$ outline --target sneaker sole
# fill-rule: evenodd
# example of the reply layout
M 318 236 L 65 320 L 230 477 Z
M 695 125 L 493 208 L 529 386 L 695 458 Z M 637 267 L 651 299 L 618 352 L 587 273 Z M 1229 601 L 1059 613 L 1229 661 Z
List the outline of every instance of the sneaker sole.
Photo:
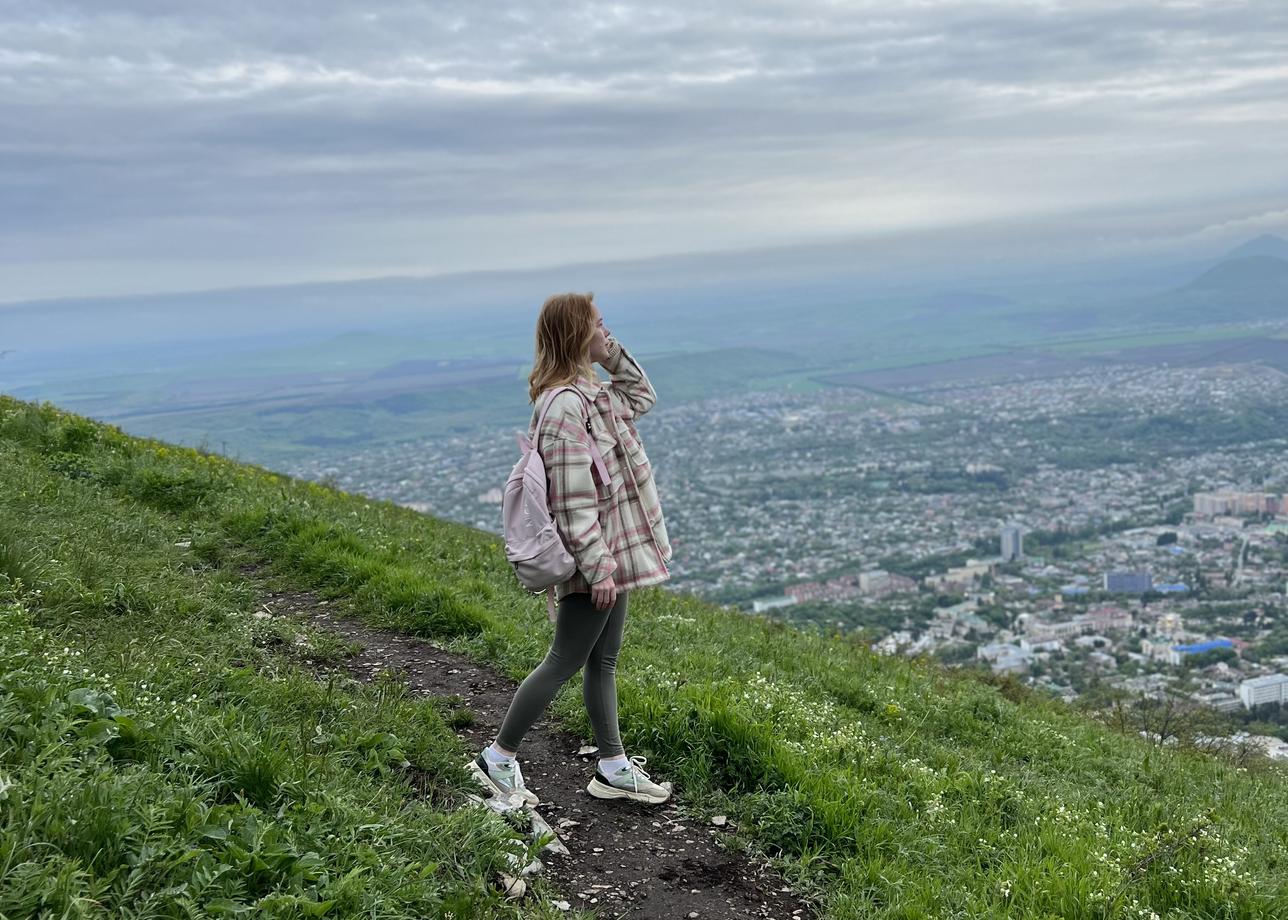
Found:
M 503 797 L 509 795 L 518 794 L 529 805 L 540 805 L 540 799 L 533 793 L 527 790 L 511 792 L 506 790 L 495 783 L 485 770 L 479 767 L 475 760 L 471 759 L 467 766 L 478 781 L 495 794 Z
M 605 799 L 624 798 L 630 800 L 653 804 L 657 804 L 667 801 L 671 795 L 671 790 L 667 791 L 665 795 L 658 795 L 623 789 L 602 783 L 596 779 L 592 779 L 586 788 L 587 792 L 596 798 Z

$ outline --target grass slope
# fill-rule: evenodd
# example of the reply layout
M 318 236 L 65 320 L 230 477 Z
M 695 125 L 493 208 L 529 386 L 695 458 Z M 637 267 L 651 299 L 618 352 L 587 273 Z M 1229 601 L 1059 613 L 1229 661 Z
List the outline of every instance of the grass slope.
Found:
M 558 910 L 518 912 L 486 882 L 505 867 L 500 850 L 527 852 L 512 829 L 479 810 L 458 808 L 469 785 L 456 739 L 435 707 L 409 701 L 399 686 L 320 682 L 302 662 L 346 653 L 334 641 L 307 630 L 254 618 L 255 593 L 233 563 L 236 550 L 196 523 L 201 514 L 175 514 L 216 483 L 232 484 L 229 465 L 213 459 L 184 475 L 175 463 L 138 464 L 142 457 L 164 458 L 168 451 L 139 447 L 79 421 L 4 404 L 0 453 L 0 918 L 560 916 Z
M 314 588 L 380 625 L 441 639 L 520 678 L 543 657 L 550 637 L 541 604 L 518 590 L 493 536 L 197 452 L 140 440 L 56 409 L 0 397 L 0 586 L 4 590 L 0 629 L 0 914 L 19 918 L 43 909 L 56 916 L 446 916 L 506 915 L 487 883 L 506 831 L 477 811 L 444 804 L 465 784 L 453 738 L 432 703 L 406 701 L 393 684 L 370 690 L 321 685 L 291 659 L 337 653 L 310 634 L 264 635 L 239 564 L 261 559 L 284 581 Z M 1271 918 L 1288 916 L 1288 785 L 1281 770 L 1243 767 L 1121 736 L 1009 683 L 993 685 L 918 662 L 882 659 L 840 637 L 813 635 L 655 588 L 635 594 L 619 669 L 620 715 L 627 750 L 644 754 L 696 810 L 728 814 L 835 918 Z M 590 733 L 574 678 L 553 705 L 571 728 Z M 411 796 L 404 759 L 432 794 Z

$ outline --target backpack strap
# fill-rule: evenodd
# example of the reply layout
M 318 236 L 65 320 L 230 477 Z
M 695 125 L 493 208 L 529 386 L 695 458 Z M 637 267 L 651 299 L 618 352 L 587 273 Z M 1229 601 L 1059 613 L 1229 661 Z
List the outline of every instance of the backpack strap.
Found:
M 561 386 L 550 391 L 543 404 L 528 445 L 525 445 L 522 436 L 520 442 L 521 447 L 536 446 L 540 431 L 543 423 L 555 397 L 563 390 L 570 390 L 577 393 L 583 402 L 587 404 L 586 431 L 592 435 L 589 439 L 593 465 L 601 483 L 609 483 L 609 476 L 602 455 L 599 450 L 591 429 L 589 400 L 574 386 Z

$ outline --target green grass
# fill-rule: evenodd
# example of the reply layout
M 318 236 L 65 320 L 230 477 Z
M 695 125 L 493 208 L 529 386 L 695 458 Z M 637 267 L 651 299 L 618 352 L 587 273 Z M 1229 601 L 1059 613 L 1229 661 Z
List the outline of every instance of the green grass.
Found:
M 83 421 L 30 410 L 2 404 L 0 519 L 0 917 L 293 917 L 560 916 L 544 899 L 520 910 L 505 903 L 487 881 L 506 867 L 500 850 L 527 853 L 521 834 L 485 810 L 459 807 L 471 786 L 457 739 L 434 704 L 410 700 L 402 686 L 319 679 L 309 664 L 345 654 L 338 640 L 283 618 L 257 619 L 256 589 L 236 569 L 249 558 L 200 521 L 203 511 L 231 489 L 239 473 L 223 462 L 197 463 L 133 445 Z
M 137 440 L 57 409 L 0 399 L 0 449 L 6 477 L 0 496 L 0 570 L 9 586 L 4 661 L 26 676 L 0 678 L 0 704 L 41 725 L 39 747 L 0 734 L 0 773 L 13 783 L 0 807 L 0 912 L 19 917 L 33 896 L 147 913 L 148 899 L 190 897 L 207 857 L 229 867 L 211 883 L 235 906 L 270 898 L 282 916 L 306 916 L 296 902 L 336 900 L 332 915 L 403 916 L 450 899 L 494 898 L 485 885 L 503 829 L 442 804 L 464 781 L 443 711 L 404 699 L 393 684 L 369 690 L 322 685 L 281 649 L 306 647 L 261 636 L 251 616 L 255 592 L 237 570 L 249 558 L 267 564 L 280 582 L 315 590 L 378 625 L 441 639 L 520 678 L 545 655 L 550 633 L 541 603 L 518 591 L 495 536 L 193 451 Z M 772 855 L 793 883 L 820 896 L 830 918 L 1274 918 L 1288 915 L 1288 784 L 1282 771 L 1259 763 L 1244 767 L 1119 735 L 1009 681 L 996 685 L 919 662 L 884 659 L 841 637 L 811 634 L 658 589 L 635 592 L 618 673 L 623 742 L 676 784 L 687 809 L 734 818 L 745 845 Z M 105 813 L 89 828 L 35 820 L 37 788 L 79 789 L 95 776 Z M 118 715 L 70 701 L 78 688 L 111 693 L 114 705 L 150 722 L 144 741 L 129 727 L 109 738 Z M 558 719 L 588 737 L 590 729 L 574 678 L 553 704 Z M 250 861 L 221 847 L 271 833 L 290 854 Z M 127 826 L 146 846 L 156 873 L 133 871 L 139 850 L 102 849 L 106 838 Z M 410 795 L 400 756 L 441 785 L 443 802 Z M 22 665 L 65 646 L 78 664 L 52 669 Z M 203 837 L 212 815 L 230 821 L 227 837 Z M 268 736 L 280 757 L 250 747 L 248 739 Z M 425 853 L 451 852 L 428 869 Z M 313 749 L 315 725 L 329 741 Z

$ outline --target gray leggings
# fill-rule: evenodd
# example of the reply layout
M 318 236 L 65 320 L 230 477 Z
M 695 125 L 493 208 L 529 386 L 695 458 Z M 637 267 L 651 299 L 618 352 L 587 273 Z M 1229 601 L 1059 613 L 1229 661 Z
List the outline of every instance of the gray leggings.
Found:
M 595 608 L 588 593 L 567 594 L 559 602 L 552 646 L 544 659 L 520 684 L 508 710 L 496 740 L 497 745 L 507 751 L 517 751 L 524 737 L 568 679 L 584 666 L 583 695 L 601 758 L 624 755 L 618 724 L 615 671 L 627 614 L 628 592 L 619 590 L 614 607 L 603 612 Z

